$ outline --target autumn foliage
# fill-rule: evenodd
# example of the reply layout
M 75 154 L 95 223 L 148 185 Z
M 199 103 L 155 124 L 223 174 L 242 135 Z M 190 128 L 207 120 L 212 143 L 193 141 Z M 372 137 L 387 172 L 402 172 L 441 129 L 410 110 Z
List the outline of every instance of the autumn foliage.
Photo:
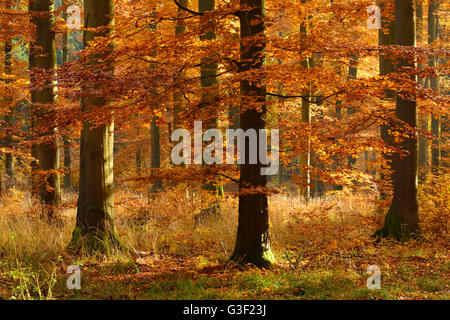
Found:
M 408 260 L 405 268 L 439 264 L 433 275 L 448 274 L 445 250 L 449 240 L 450 189 L 449 100 L 449 4 L 440 0 L 416 0 L 414 6 L 414 45 L 402 45 L 392 39 L 393 23 L 400 24 L 394 1 L 344 0 L 249 1 L 217 0 L 178 0 L 100 1 L 112 12 L 102 13 L 103 21 L 94 20 L 95 2 L 74 0 L 54 1 L 54 10 L 31 10 L 28 1 L 0 0 L 0 138 L 1 142 L 0 283 L 14 281 L 41 263 L 59 279 L 73 259 L 83 259 L 94 289 L 102 281 L 160 281 L 159 276 L 181 272 L 188 281 L 204 281 L 215 289 L 201 298 L 296 298 L 304 288 L 314 288 L 334 277 L 323 266 L 331 270 L 352 270 L 341 279 L 345 286 L 364 285 L 364 269 L 371 264 L 381 264 L 393 274 L 403 273 L 401 258 Z M 175 165 L 171 158 L 173 132 L 178 128 L 194 131 L 194 121 L 202 121 L 204 128 L 255 128 L 279 129 L 280 170 L 273 176 L 254 175 L 254 167 L 243 165 Z M 419 167 L 409 173 L 417 177 L 418 226 L 411 239 L 385 231 L 393 210 L 391 204 L 402 181 L 395 181 L 396 173 L 413 153 Z M 55 20 L 48 32 L 55 37 L 55 69 L 32 65 L 39 56 L 37 24 L 48 16 Z M 448 298 L 448 284 L 427 292 L 428 275 L 420 274 L 426 283 L 415 283 L 418 291 L 404 293 L 407 298 Z M 415 127 L 402 120 L 398 101 L 408 101 L 417 106 Z M 47 169 L 35 149 L 53 146 L 59 164 Z M 377 3 L 381 8 L 381 30 L 368 28 L 368 7 Z M 93 230 L 93 239 L 114 243 L 110 246 L 78 246 L 77 242 Z M 7 291 L 22 298 L 41 297 L 42 291 L 21 288 Z M 75 17 L 66 11 L 71 5 L 80 8 L 82 26 L 75 28 L 67 21 Z M 371 294 L 357 290 L 349 296 L 332 291 L 330 298 L 372 298 Z M 240 261 L 267 267 L 274 263 L 273 270 L 239 269 Z M 47 90 L 55 95 L 52 101 L 39 101 L 34 94 Z M 246 281 L 262 281 L 264 277 L 280 283 L 267 285 L 260 282 L 254 292 Z M 252 252 L 242 243 L 256 236 L 261 243 Z M 140 283 L 131 285 L 127 298 L 140 297 Z M 221 281 L 232 283 L 230 294 L 216 288 Z M 374 298 L 399 298 L 392 288 Z M 297 284 L 291 277 L 310 273 L 311 278 Z M 56 284 L 56 297 L 68 297 L 61 285 Z M 101 153 L 98 167 L 85 160 Z M 405 146 L 410 140 L 418 145 L 412 154 Z M 142 271 L 144 279 L 133 278 L 134 267 Z M 28 258 L 36 259 L 34 265 L 24 267 Z M 103 134 L 93 145 L 94 131 Z M 104 196 L 94 205 L 94 193 Z M 416 262 L 414 250 L 424 250 Z M 55 298 L 48 292 L 54 283 L 49 282 L 46 298 Z M 317 293 L 307 298 L 325 298 Z M 165 298 L 180 298 L 176 293 Z

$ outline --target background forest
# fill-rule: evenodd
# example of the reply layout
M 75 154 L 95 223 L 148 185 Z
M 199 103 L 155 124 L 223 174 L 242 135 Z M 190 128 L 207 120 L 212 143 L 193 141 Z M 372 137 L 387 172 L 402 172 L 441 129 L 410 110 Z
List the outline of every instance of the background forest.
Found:
M 135 0 L 0 0 L 0 253 L 0 298 L 7 299 L 448 299 L 450 294 L 449 231 L 450 218 L 449 61 L 450 4 L 442 0 Z M 279 155 L 279 167 L 275 175 L 261 175 L 265 162 L 250 163 L 250 150 L 264 151 L 262 136 L 244 141 L 244 164 L 173 163 L 174 133 L 181 128 L 193 133 L 196 120 L 206 129 L 279 130 L 279 147 L 275 151 L 273 135 L 268 144 L 272 161 Z M 376 265 L 381 275 L 381 286 L 373 290 L 366 286 L 369 266 Z M 81 289 L 69 288 L 67 280 L 75 266 L 81 273 Z

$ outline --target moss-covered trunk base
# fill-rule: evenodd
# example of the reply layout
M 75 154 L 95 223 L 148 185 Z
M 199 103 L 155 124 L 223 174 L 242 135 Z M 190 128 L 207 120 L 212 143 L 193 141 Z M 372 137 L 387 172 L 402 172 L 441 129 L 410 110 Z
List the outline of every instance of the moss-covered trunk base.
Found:
M 419 234 L 418 228 L 412 228 L 406 224 L 402 223 L 400 217 L 395 211 L 389 210 L 385 218 L 385 221 L 383 227 L 377 230 L 372 236 L 377 240 L 375 241 L 379 241 L 383 238 L 389 238 L 394 239 L 398 241 L 405 241 L 409 239 L 417 237 Z
M 271 250 L 270 249 L 260 250 L 254 250 L 254 253 L 249 254 L 245 254 L 242 252 L 248 252 L 248 250 L 241 250 L 237 247 L 230 259 L 235 262 L 243 265 L 247 264 L 251 264 L 263 268 L 268 268 L 277 261 L 276 260 Z
M 128 249 L 126 247 L 122 242 L 116 230 L 106 231 L 93 230 L 91 231 L 84 231 L 81 227 L 76 227 L 73 232 L 71 241 L 68 246 L 68 250 L 78 253 L 85 254 L 99 253 L 103 253 L 110 254 L 125 251 Z

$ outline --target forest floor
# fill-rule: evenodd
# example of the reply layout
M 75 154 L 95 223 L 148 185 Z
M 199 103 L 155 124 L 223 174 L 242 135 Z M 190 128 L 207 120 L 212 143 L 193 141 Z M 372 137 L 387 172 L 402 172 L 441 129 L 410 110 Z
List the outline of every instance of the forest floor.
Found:
M 388 241 L 374 243 L 371 235 L 384 219 L 375 209 L 374 197 L 366 194 L 334 193 L 305 203 L 302 199 L 286 195 L 272 195 L 269 202 L 272 249 L 278 262 L 269 269 L 262 270 L 250 266 L 242 267 L 228 261 L 233 249 L 237 217 L 237 200 L 229 196 L 223 204 L 221 217 L 217 219 L 206 219 L 195 227 L 193 222 L 197 209 L 203 200 L 193 194 L 188 197 L 180 197 L 182 188 L 174 189 L 152 200 L 152 205 L 145 207 L 146 200 L 130 192 L 120 191 L 116 197 L 116 223 L 120 237 L 129 248 L 134 248 L 132 255 L 122 253 L 92 256 L 76 256 L 64 249 L 70 240 L 75 218 L 75 194 L 66 194 L 58 223 L 50 224 L 34 213 L 37 209 L 22 192 L 15 191 L 2 200 L 3 204 L 0 214 L 0 295 L 5 299 L 416 299 L 450 299 L 450 275 L 448 215 L 439 211 L 426 211 L 430 198 L 421 199 L 421 223 L 425 226 L 422 238 L 403 243 Z M 68 265 L 79 265 L 81 270 L 81 290 L 68 290 L 66 283 L 70 275 L 66 273 Z M 369 290 L 366 285 L 368 277 L 367 266 L 377 265 L 381 273 L 381 289 Z

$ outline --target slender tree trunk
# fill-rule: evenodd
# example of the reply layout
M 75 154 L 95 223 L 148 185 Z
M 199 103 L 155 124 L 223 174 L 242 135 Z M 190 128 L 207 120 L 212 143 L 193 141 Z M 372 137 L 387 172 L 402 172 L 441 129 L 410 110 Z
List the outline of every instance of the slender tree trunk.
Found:
M 391 206 L 386 216 L 384 227 L 376 232 L 376 236 L 391 237 L 401 240 L 416 234 L 419 229 L 418 218 L 417 187 L 417 155 L 418 151 L 417 136 L 414 132 L 411 136 L 404 138 L 400 145 L 401 150 L 408 152 L 405 155 L 395 154 L 392 160 L 393 178 L 393 198 Z M 415 46 L 415 21 L 414 0 L 395 0 L 395 23 L 396 43 L 401 46 Z M 408 125 L 413 128 L 417 128 L 417 110 L 416 101 L 401 97 L 399 93 L 396 98 L 396 117 Z M 415 64 L 403 58 L 399 58 L 395 67 L 398 70 L 404 67 L 415 68 Z M 415 76 L 411 76 L 415 80 Z
M 5 42 L 4 49 L 4 55 L 5 75 L 12 75 L 12 44 L 11 39 L 7 38 Z M 14 157 L 12 153 L 9 152 L 5 154 L 5 167 L 6 173 L 8 177 L 8 187 L 14 185 Z M 13 124 L 14 114 L 14 109 L 12 105 L 10 105 L 10 109 L 4 118 L 5 122 L 8 127 L 8 131 L 10 131 Z M 12 134 L 8 134 L 6 138 L 6 147 L 12 149 L 13 145 L 13 138 Z M 6 8 L 11 9 L 12 7 L 11 0 L 6 1 Z M 11 83 L 11 81 L 7 79 L 5 82 L 7 85 Z M 9 104 L 11 103 L 11 99 L 8 99 Z
M 95 126 L 90 120 L 84 122 L 81 134 L 79 196 L 78 202 L 76 227 L 73 233 L 71 245 L 75 248 L 90 251 L 109 251 L 114 248 L 123 248 L 115 228 L 114 217 L 113 170 L 114 124 L 112 123 Z M 114 11 L 112 0 L 84 0 L 85 28 L 92 28 L 105 27 L 96 31 L 84 30 L 84 47 L 88 46 L 90 41 L 97 37 L 109 37 L 114 23 L 113 17 Z M 89 87 L 83 87 L 84 92 L 88 95 L 83 102 L 82 109 L 85 112 L 109 103 L 106 97 L 89 97 Z M 109 54 L 106 52 L 101 55 L 92 56 L 90 63 L 95 66 L 99 60 Z M 105 84 L 98 83 L 95 89 L 100 91 Z M 113 72 L 112 64 L 109 70 Z M 114 50 L 111 45 L 110 50 Z
M 431 153 L 431 165 L 433 172 L 437 173 L 440 167 L 441 163 L 441 152 L 440 139 L 441 141 L 440 115 L 434 113 L 431 118 L 431 131 L 433 138 Z M 431 44 L 437 39 L 438 33 L 438 13 L 439 5 L 438 0 L 429 0 L 428 15 L 428 43 Z M 437 92 L 439 92 L 439 79 L 436 73 L 433 78 L 430 78 L 430 84 L 431 88 Z M 434 56 L 429 56 L 429 67 L 437 68 L 438 57 Z
M 159 169 L 161 166 L 161 158 L 160 137 L 160 128 L 157 122 L 159 117 L 153 117 L 151 124 L 151 169 Z M 154 193 L 158 192 L 162 187 L 162 181 L 158 179 L 153 182 L 152 191 Z
M 158 122 L 159 118 L 155 115 L 152 119 L 150 133 L 151 137 L 151 158 L 150 164 L 152 169 L 161 169 L 161 157 L 160 134 L 160 128 Z M 157 193 L 158 191 L 162 189 L 162 181 L 158 179 L 154 180 L 150 191 L 153 193 Z M 157 25 L 155 24 L 151 24 L 149 29 L 157 30 Z M 152 57 L 156 57 L 157 53 L 156 51 L 152 53 Z M 158 93 L 155 91 L 151 92 L 156 95 Z
M 358 65 L 359 59 L 358 55 L 355 54 L 350 58 L 348 74 L 347 81 L 354 80 L 357 78 Z M 358 159 L 351 156 L 349 156 L 347 160 L 348 160 L 348 164 L 351 166 L 355 165 Z M 347 111 L 347 115 L 350 116 L 354 114 L 356 110 L 348 109 Z
M 136 154 L 136 172 L 138 176 L 141 176 L 142 165 L 143 159 L 143 152 L 142 148 L 140 145 L 137 147 Z
M 350 57 L 349 64 L 347 79 L 347 81 L 354 80 L 357 78 L 357 75 L 359 59 L 358 55 L 355 54 Z M 342 115 L 342 111 L 340 106 L 343 102 L 339 99 L 336 104 L 337 105 L 336 110 L 336 114 L 338 119 L 341 119 Z M 348 155 L 347 160 L 348 165 L 352 166 L 356 164 L 357 160 L 358 159 Z M 352 116 L 355 112 L 355 111 L 351 109 L 347 109 L 347 116 Z M 338 186 L 334 186 L 335 190 L 343 190 L 343 186 L 341 185 L 336 185 Z
M 245 147 L 246 153 L 245 164 L 241 165 L 240 179 L 239 214 L 236 244 L 232 258 L 234 260 L 253 263 L 258 266 L 267 267 L 275 260 L 270 249 L 268 211 L 268 197 L 266 193 L 250 194 L 245 192 L 247 188 L 266 187 L 267 180 L 266 176 L 261 175 L 262 164 L 258 160 L 257 164 L 249 164 L 249 154 L 250 148 L 248 139 L 246 139 Z M 256 71 L 262 67 L 265 59 L 265 48 L 266 44 L 264 36 L 265 28 L 265 0 L 240 0 L 241 11 L 240 16 L 241 33 L 240 48 L 241 69 L 243 72 L 251 70 Z M 241 80 L 241 105 L 242 111 L 240 123 L 243 130 L 253 129 L 257 130 L 265 128 L 266 100 L 266 91 L 263 77 L 259 77 L 253 81 Z M 259 150 L 259 135 L 257 145 Z
M 394 1 L 391 0 L 385 3 L 381 3 L 380 6 L 382 14 L 382 29 L 379 30 L 379 42 L 380 46 L 386 46 L 395 45 L 395 19 L 389 19 L 389 16 L 394 13 Z M 386 53 L 385 55 L 380 55 L 379 62 L 379 71 L 381 76 L 384 76 L 394 72 L 394 62 L 389 58 L 390 54 Z M 393 145 L 393 138 L 389 133 L 390 124 L 386 123 L 380 125 L 380 138 L 388 145 Z M 391 90 L 386 90 L 384 100 L 388 102 L 394 101 L 396 93 Z M 383 181 L 391 181 L 392 177 L 389 175 L 385 175 L 381 169 L 380 180 Z M 390 167 L 392 167 L 392 155 L 388 154 L 383 154 L 383 156 Z M 380 197 L 384 201 L 387 197 L 385 190 L 386 186 L 381 186 Z
M 54 24 L 53 11 L 53 1 L 47 0 L 29 0 L 29 9 L 33 15 L 31 21 L 36 27 L 36 37 L 35 42 L 31 42 L 29 61 L 30 68 L 35 68 L 49 70 L 54 73 L 56 69 L 56 58 L 55 35 L 53 29 Z M 60 177 L 58 172 L 52 172 L 44 182 L 34 172 L 34 190 L 38 193 L 41 200 L 47 207 L 49 217 L 52 217 L 56 207 L 60 202 Z M 56 129 L 54 126 L 48 133 L 47 141 L 35 145 L 32 153 L 39 162 L 39 169 L 44 171 L 55 170 L 59 170 L 59 149 L 57 140 L 54 136 Z M 56 89 L 54 81 L 50 79 L 43 90 L 36 89 L 31 91 L 31 98 L 34 105 L 33 120 L 33 127 L 39 127 L 42 115 L 49 115 L 52 111 L 42 109 L 55 102 L 56 96 Z M 31 81 L 33 83 L 37 81 L 32 74 Z M 35 163 L 34 168 L 38 169 Z
M 207 119 L 207 128 L 214 128 L 218 126 L 218 122 L 217 109 L 210 106 L 217 106 L 218 92 L 217 84 L 218 85 L 217 75 L 218 71 L 218 63 L 214 61 L 214 57 L 206 57 L 202 59 L 200 70 L 202 91 L 200 104 L 204 107 L 202 109 L 208 110 Z M 220 198 L 222 198 L 224 194 L 223 187 L 218 180 L 203 185 L 203 189 L 207 190 L 213 194 L 216 199 L 213 204 L 209 206 L 206 210 L 213 214 L 218 214 L 220 206 Z M 200 40 L 214 41 L 216 38 L 215 21 L 201 16 L 202 32 L 200 35 Z M 198 6 L 199 12 L 206 13 L 215 9 L 215 0 L 198 0 Z
M 66 170 L 63 181 L 64 189 L 69 191 L 72 186 L 71 175 L 72 175 L 71 168 L 71 155 L 70 140 L 67 136 L 63 136 L 63 158 L 64 166 Z M 64 31 L 63 36 L 62 62 L 62 64 L 68 62 L 68 33 Z M 68 15 L 67 14 L 67 0 L 63 0 L 62 4 L 64 8 L 63 15 L 63 20 L 67 22 Z
M 64 176 L 64 178 L 63 182 L 65 190 L 70 190 L 72 186 L 72 182 L 71 175 L 72 177 L 71 164 L 71 154 L 70 141 L 68 137 L 64 137 L 63 139 L 64 147 L 64 157 L 63 162 L 64 160 L 64 166 L 67 170 Z
M 310 186 L 311 180 L 309 167 L 311 163 L 310 140 L 311 114 L 311 105 L 309 101 L 302 99 L 301 112 L 301 121 L 306 127 L 308 131 L 306 136 L 303 142 L 304 147 L 304 151 L 300 153 L 299 157 L 300 175 L 300 182 L 301 182 L 299 190 L 301 196 L 307 200 L 309 200 L 310 196 Z M 308 35 L 307 26 L 307 22 L 302 22 L 300 29 L 300 37 L 301 47 L 306 49 L 307 44 L 306 39 Z M 302 94 L 309 100 L 311 99 L 311 91 L 308 83 L 308 88 L 304 90 Z M 301 64 L 304 69 L 307 70 L 310 68 L 310 59 L 306 58 Z M 306 1 L 302 1 L 303 5 Z
M 419 136 L 419 144 L 418 165 L 420 169 L 419 177 L 419 181 L 424 181 L 428 172 L 428 168 L 430 167 L 429 146 L 427 137 L 423 136 Z M 417 18 L 416 29 L 416 37 L 418 44 L 422 44 L 423 38 L 423 6 L 422 2 L 416 2 L 416 14 Z M 430 114 L 420 114 L 419 124 L 421 131 L 429 132 L 430 126 Z M 423 78 L 418 78 L 418 82 L 423 86 L 426 84 Z M 418 62 L 418 70 L 422 70 L 423 66 L 421 62 Z
M 236 105 L 235 106 L 231 105 L 228 108 L 228 114 L 229 128 L 232 129 L 238 129 L 240 126 L 240 107 Z M 239 34 L 237 32 L 234 36 L 235 40 L 239 38 Z
M 416 7 L 416 37 L 417 45 L 422 44 L 423 38 L 423 5 L 421 1 L 416 1 L 415 5 Z M 418 81 L 423 87 L 424 83 L 424 79 L 420 77 L 418 77 Z M 418 65 L 418 70 L 422 70 L 423 66 L 421 62 L 419 62 Z
M 173 113 L 174 118 L 173 123 L 173 130 L 179 128 L 180 124 L 179 114 L 184 108 L 184 99 L 182 96 L 182 92 L 176 91 L 173 95 L 174 104 Z M 180 36 L 184 34 L 187 29 L 186 25 L 186 21 L 182 19 L 176 21 L 175 32 L 176 36 Z M 189 6 L 190 0 L 179 0 L 179 2 L 183 7 L 188 8 Z M 183 9 L 178 7 L 178 17 L 181 18 L 182 16 Z M 180 78 L 184 78 L 184 71 L 180 76 Z M 178 54 L 182 54 L 181 52 Z

